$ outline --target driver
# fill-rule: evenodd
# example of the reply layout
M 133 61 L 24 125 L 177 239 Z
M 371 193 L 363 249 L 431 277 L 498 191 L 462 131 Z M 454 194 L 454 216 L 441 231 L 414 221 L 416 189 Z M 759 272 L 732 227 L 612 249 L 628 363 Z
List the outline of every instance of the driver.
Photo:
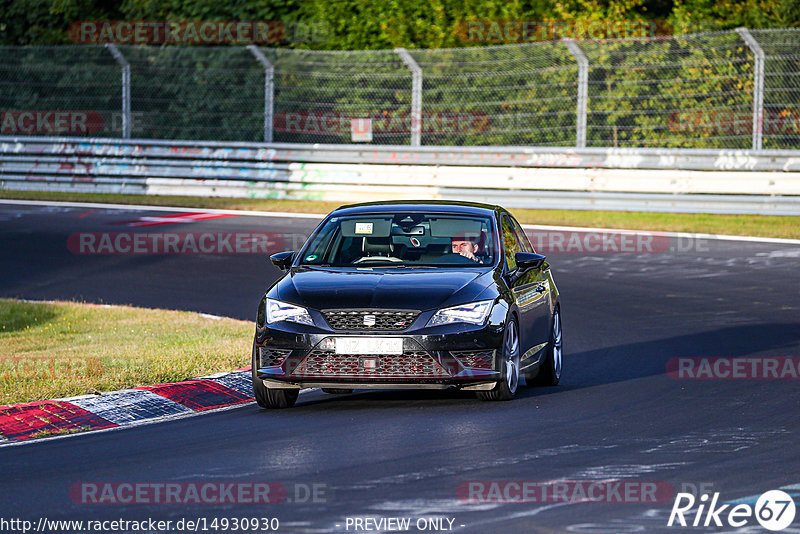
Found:
M 474 234 L 462 233 L 451 237 L 451 245 L 452 253 L 461 255 L 478 263 L 482 263 L 484 262 L 475 255 L 480 254 L 480 249 L 479 236 Z

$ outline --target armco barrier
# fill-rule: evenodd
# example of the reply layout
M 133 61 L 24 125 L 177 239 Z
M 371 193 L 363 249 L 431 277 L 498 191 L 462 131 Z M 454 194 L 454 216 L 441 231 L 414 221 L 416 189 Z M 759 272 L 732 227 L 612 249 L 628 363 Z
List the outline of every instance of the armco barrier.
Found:
M 0 137 L 0 189 L 308 199 L 345 201 L 393 198 L 451 198 L 495 202 L 513 207 L 800 215 L 800 151 L 751 151 L 673 149 L 588 149 L 528 147 L 435 147 L 269 144 L 26 137 Z

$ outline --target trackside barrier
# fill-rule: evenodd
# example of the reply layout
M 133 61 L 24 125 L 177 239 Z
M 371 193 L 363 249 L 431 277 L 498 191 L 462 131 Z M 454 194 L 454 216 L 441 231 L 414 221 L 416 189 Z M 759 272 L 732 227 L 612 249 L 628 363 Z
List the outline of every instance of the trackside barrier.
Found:
M 800 215 L 800 151 L 759 150 L 546 148 L 542 147 L 433 147 L 282 144 L 27 137 L 0 137 L 0 188 L 8 190 L 31 190 L 301 199 L 344 201 L 396 198 L 447 198 L 494 202 L 513 207 Z

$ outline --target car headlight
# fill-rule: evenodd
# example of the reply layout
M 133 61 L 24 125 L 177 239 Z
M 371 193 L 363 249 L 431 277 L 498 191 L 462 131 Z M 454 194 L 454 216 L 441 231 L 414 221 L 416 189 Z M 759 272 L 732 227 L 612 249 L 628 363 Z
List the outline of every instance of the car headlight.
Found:
M 494 300 L 486 300 L 459 305 L 438 310 L 428 322 L 428 326 L 432 326 L 451 323 L 461 323 L 482 324 L 488 315 L 492 307 Z
M 314 325 L 309 313 L 305 308 L 269 298 L 266 301 L 266 319 L 269 324 L 280 321 L 289 321 L 303 324 Z

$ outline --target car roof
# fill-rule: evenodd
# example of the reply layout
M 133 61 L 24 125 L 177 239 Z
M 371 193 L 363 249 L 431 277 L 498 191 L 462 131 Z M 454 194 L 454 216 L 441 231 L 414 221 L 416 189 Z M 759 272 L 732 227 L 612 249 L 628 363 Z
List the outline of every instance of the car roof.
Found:
M 426 212 L 464 214 L 490 216 L 498 209 L 504 211 L 500 206 L 474 202 L 451 201 L 445 200 L 396 200 L 394 201 L 382 201 L 361 203 L 341 206 L 332 212 L 341 215 L 368 213 L 399 212 Z

